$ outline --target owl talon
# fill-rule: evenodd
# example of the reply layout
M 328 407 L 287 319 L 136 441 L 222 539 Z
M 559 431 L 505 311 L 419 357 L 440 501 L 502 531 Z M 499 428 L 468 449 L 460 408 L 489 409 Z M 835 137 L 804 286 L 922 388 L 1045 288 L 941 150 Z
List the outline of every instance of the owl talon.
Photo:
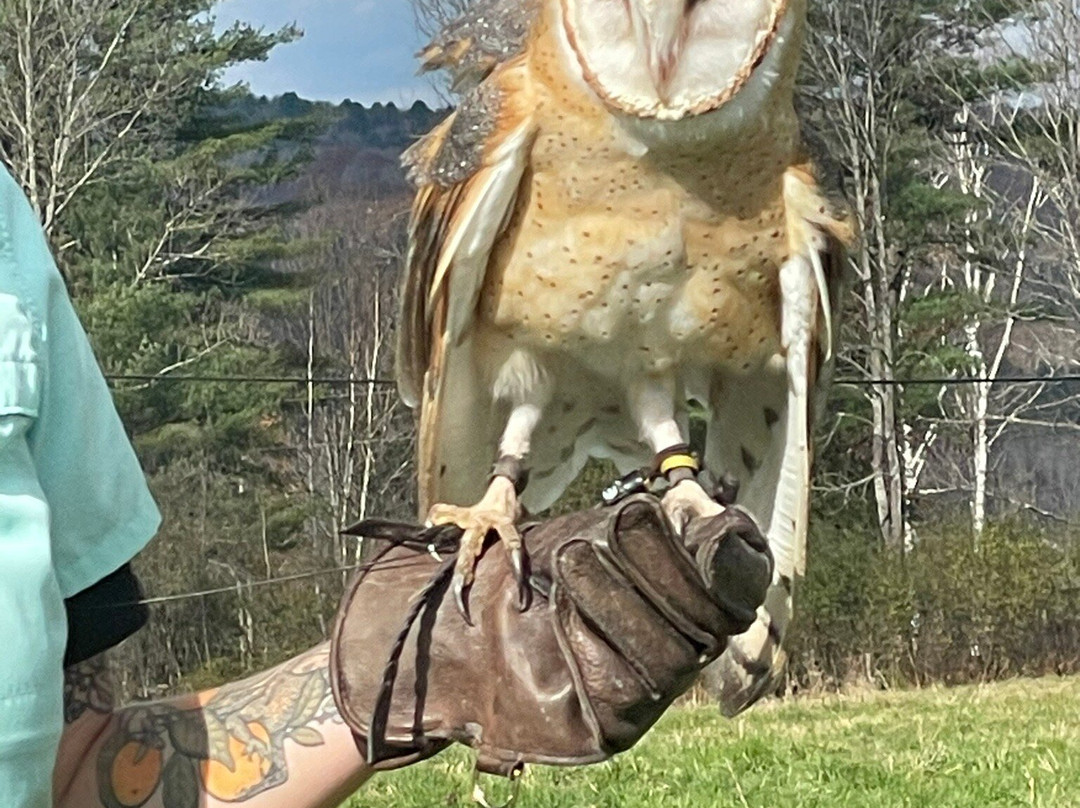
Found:
M 735 477 L 729 473 L 725 473 L 720 477 L 716 487 L 716 498 L 723 506 L 727 507 L 735 504 L 737 500 L 740 487 L 740 481 Z
M 483 547 L 487 534 L 487 530 L 476 528 L 465 529 L 459 546 L 452 583 L 454 598 L 459 612 L 466 623 L 470 627 L 474 625 L 468 606 L 468 598 L 467 593 L 474 580 L 474 571 Z
M 454 574 L 452 586 L 456 606 L 461 616 L 467 625 L 471 627 L 474 625 L 469 612 L 465 590 L 470 585 L 465 582 L 465 576 L 459 571 Z
M 524 553 L 521 546 L 510 548 L 510 560 L 518 590 L 518 599 L 517 606 L 519 611 L 523 612 L 527 610 L 531 602 L 531 590 L 528 584 L 527 577 L 525 571 L 525 562 Z
M 527 602 L 523 593 L 525 561 L 521 537 L 514 523 L 519 515 L 519 506 L 512 482 L 504 477 L 495 477 L 483 499 L 474 506 L 464 507 L 437 503 L 429 512 L 428 521 L 436 525 L 456 525 L 463 529 L 452 584 L 454 597 L 459 611 L 467 624 L 471 626 L 473 622 L 467 606 L 467 591 L 473 582 L 475 569 L 490 533 L 494 532 L 505 547 L 518 585 L 518 605 Z

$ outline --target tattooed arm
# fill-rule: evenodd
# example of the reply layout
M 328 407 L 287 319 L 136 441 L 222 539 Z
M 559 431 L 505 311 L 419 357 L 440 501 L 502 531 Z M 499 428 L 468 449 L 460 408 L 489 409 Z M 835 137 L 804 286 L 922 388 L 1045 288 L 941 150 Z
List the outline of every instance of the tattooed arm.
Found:
M 251 808 L 325 808 L 338 805 L 371 776 L 334 704 L 329 681 L 327 644 L 323 644 L 265 673 L 206 692 L 114 710 L 111 682 L 103 655 L 68 669 L 65 678 L 65 728 L 55 770 L 56 804 L 62 808 L 206 808 L 244 803 Z

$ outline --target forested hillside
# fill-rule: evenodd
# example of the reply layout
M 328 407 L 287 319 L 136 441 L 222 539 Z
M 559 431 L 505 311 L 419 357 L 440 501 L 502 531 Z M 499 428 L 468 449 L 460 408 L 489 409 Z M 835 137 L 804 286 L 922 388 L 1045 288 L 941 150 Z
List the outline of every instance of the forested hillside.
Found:
M 167 514 L 165 530 L 139 564 L 157 593 L 227 589 L 231 591 L 161 604 L 154 625 L 127 651 L 144 674 L 141 688 L 194 674 L 196 684 L 275 661 L 324 636 L 346 577 L 359 561 L 362 548 L 341 538 L 340 529 L 369 513 L 411 518 L 415 509 L 412 478 L 413 427 L 411 414 L 399 404 L 391 380 L 394 309 L 410 196 L 399 154 L 447 113 L 418 104 L 407 110 L 379 105 L 311 103 L 290 95 L 269 99 L 245 95 L 222 106 L 219 113 L 247 127 L 280 127 L 289 122 L 301 127 L 302 137 L 281 137 L 273 146 L 298 164 L 296 170 L 276 181 L 250 187 L 250 198 L 259 211 L 279 209 L 282 253 L 269 266 L 282 283 L 248 290 L 236 304 L 241 340 L 264 357 L 275 357 L 272 373 L 247 369 L 207 374 L 222 377 L 205 381 L 202 361 L 174 373 L 194 380 L 171 383 L 196 396 L 258 403 L 258 431 L 231 445 L 211 447 L 199 460 L 170 456 L 152 480 Z M 135 436 L 145 459 L 156 451 Z M 177 566 L 177 549 L 192 562 Z M 198 515 L 197 531 L 183 515 Z M 176 646 L 177 636 L 193 642 L 186 648 Z M 267 376 L 290 380 L 274 384 Z

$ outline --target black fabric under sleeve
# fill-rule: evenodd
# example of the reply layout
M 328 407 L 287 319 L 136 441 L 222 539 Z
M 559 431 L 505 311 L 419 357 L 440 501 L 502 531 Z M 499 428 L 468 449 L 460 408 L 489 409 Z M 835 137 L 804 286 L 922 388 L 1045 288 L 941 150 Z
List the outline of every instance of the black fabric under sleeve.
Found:
M 126 564 L 102 580 L 65 601 L 68 621 L 68 638 L 64 662 L 65 667 L 71 666 L 112 648 L 144 626 L 149 618 L 148 606 L 139 602 L 143 597 L 142 588 L 130 565 Z

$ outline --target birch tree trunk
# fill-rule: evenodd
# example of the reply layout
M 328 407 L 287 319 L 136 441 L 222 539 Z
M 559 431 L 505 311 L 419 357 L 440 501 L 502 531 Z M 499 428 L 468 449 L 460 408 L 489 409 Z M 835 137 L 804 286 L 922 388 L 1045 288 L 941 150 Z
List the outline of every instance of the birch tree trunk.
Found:
M 989 31 L 981 38 L 987 55 L 995 60 L 1023 58 L 1037 65 L 1036 72 L 1021 73 L 1015 84 L 973 103 L 966 100 L 978 96 L 973 85 L 955 87 L 956 99 L 965 99 L 957 115 L 951 144 L 950 179 L 958 190 L 975 202 L 965 220 L 959 265 L 948 283 L 975 304 L 963 328 L 963 347 L 971 374 L 987 381 L 954 391 L 950 401 L 971 436 L 968 493 L 972 529 L 977 541 L 985 529 L 994 492 L 992 478 L 996 445 L 1017 426 L 1055 428 L 1067 398 L 1043 384 L 1011 385 L 996 381 L 1008 367 L 1057 368 L 1070 364 L 1067 352 L 1054 347 L 1064 333 L 1080 331 L 1080 256 L 1080 71 L 1080 5 L 1070 0 L 1050 0 L 1023 24 L 1030 39 L 1020 54 L 1013 50 L 1017 26 Z M 1039 509 L 1033 502 L 1015 501 L 1010 491 L 997 491 L 1010 504 Z
M 825 138 L 832 149 L 832 158 L 846 170 L 848 189 L 862 236 L 851 257 L 856 277 L 859 302 L 857 327 L 865 341 L 865 350 L 844 358 L 846 368 L 871 382 L 867 392 L 872 420 L 871 455 L 874 500 L 880 537 L 888 546 L 903 548 L 905 531 L 904 448 L 908 439 L 900 416 L 902 389 L 895 382 L 899 301 L 908 277 L 899 264 L 897 247 L 889 228 L 887 178 L 901 124 L 896 111 L 906 83 L 901 69 L 913 40 L 906 31 L 902 37 L 890 4 L 885 0 L 856 3 L 849 0 L 825 0 L 815 6 L 807 58 L 811 104 L 820 104 Z

